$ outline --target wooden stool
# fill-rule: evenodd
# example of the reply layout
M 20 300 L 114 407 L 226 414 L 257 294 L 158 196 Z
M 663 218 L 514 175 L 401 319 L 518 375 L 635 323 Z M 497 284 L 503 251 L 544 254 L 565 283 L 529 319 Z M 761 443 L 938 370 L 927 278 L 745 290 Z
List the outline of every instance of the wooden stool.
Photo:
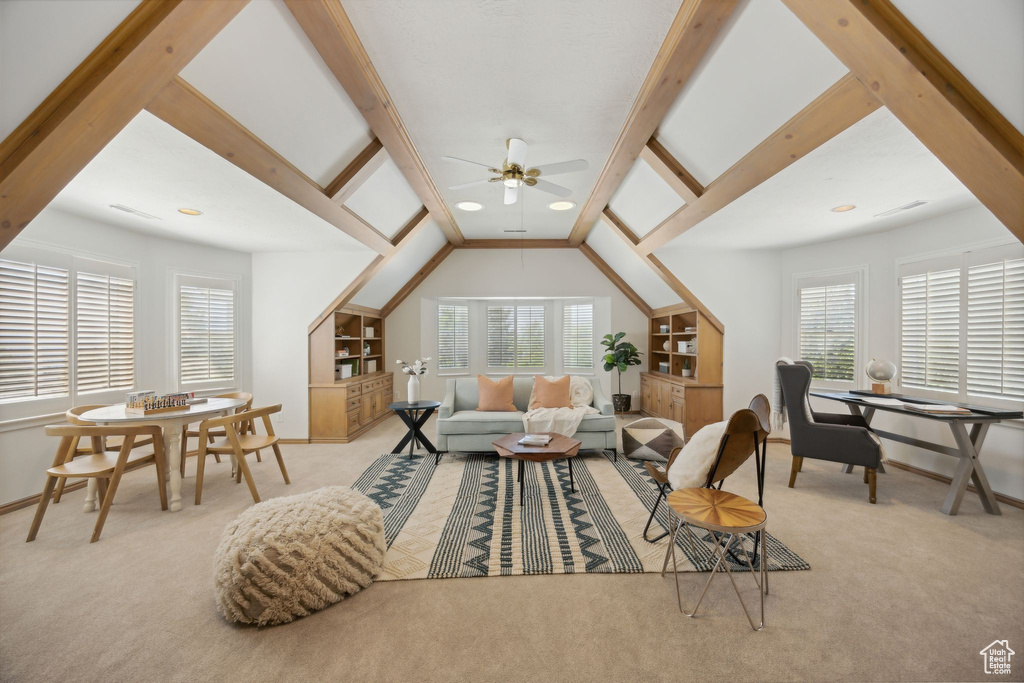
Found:
M 668 496 L 667 501 L 675 519 L 672 525 L 671 537 L 662 572 L 663 576 L 671 553 L 679 609 L 690 617 L 694 617 L 721 564 L 729 578 L 752 628 L 757 632 L 764 627 L 764 597 L 768 593 L 766 544 L 764 531 L 767 519 L 765 511 L 752 501 L 729 492 L 710 488 L 689 488 L 674 491 Z M 682 525 L 690 525 L 709 531 L 715 540 L 715 549 L 711 557 L 717 559 L 693 612 L 685 612 L 682 607 L 676 562 L 675 541 L 677 532 Z M 754 568 L 749 555 L 741 542 L 740 547 L 759 591 L 761 604 L 761 621 L 756 626 L 741 596 L 725 557 L 738 535 L 761 532 L 759 536 L 761 559 L 758 572 Z M 720 540 L 715 531 L 723 536 Z

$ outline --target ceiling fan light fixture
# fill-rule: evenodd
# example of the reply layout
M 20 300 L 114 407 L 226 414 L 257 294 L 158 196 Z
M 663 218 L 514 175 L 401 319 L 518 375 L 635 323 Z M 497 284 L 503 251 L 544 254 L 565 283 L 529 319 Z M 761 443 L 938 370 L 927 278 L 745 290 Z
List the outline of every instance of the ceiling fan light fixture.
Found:
M 514 188 L 520 187 L 523 183 L 522 178 L 511 177 L 503 179 L 502 183 L 505 187 Z
M 842 205 L 834 207 L 829 211 L 836 213 L 841 213 L 850 211 L 856 208 L 856 206 L 852 204 L 845 204 L 847 205 Z
M 566 200 L 559 200 L 561 201 L 556 201 L 549 204 L 548 208 L 555 211 L 564 211 L 569 210 L 575 207 L 576 203 L 572 201 Z
M 459 209 L 464 211 L 473 212 L 481 210 L 485 207 L 482 203 L 472 201 L 461 201 L 457 202 L 455 206 Z

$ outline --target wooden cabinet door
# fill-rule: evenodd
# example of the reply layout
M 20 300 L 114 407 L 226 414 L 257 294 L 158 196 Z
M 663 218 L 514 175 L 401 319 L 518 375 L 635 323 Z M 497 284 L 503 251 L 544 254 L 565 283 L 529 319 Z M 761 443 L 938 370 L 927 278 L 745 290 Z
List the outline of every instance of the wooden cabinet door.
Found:
M 681 423 L 685 425 L 685 400 L 681 397 L 674 395 L 671 398 L 671 412 L 670 419 Z
M 672 399 L 671 384 L 667 382 L 659 382 L 659 416 L 663 417 L 667 419 L 672 419 L 671 417 Z
M 644 378 L 641 383 L 641 410 L 649 414 L 653 412 L 651 386 L 651 381 Z
M 385 411 L 388 403 L 385 389 L 383 388 L 374 393 L 374 399 L 373 414 L 374 418 L 382 415 Z
M 373 395 L 368 393 L 361 395 L 360 412 L 360 424 L 368 424 L 373 418 Z

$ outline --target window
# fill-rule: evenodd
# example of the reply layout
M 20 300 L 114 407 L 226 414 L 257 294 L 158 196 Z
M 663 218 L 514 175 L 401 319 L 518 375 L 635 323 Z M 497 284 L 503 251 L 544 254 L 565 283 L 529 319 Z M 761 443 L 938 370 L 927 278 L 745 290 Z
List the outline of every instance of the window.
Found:
M 594 308 L 592 303 L 563 305 L 562 328 L 562 363 L 564 369 L 592 369 L 594 364 L 593 315 Z
M 70 390 L 69 369 L 69 272 L 65 269 L 0 258 L 0 402 L 40 397 L 67 396 Z
M 438 302 L 438 368 L 443 371 L 468 370 L 469 366 L 469 309 L 467 304 Z
M 487 330 L 486 351 L 488 367 L 496 369 L 543 368 L 545 364 L 545 306 L 541 304 L 503 304 L 487 306 Z
M 134 280 L 113 275 L 78 271 L 76 275 L 75 303 L 76 341 L 76 385 L 78 393 L 117 389 L 131 389 L 134 385 Z
M 179 385 L 207 382 L 232 382 L 235 376 L 236 341 L 235 336 L 235 295 L 233 282 L 192 276 L 180 276 L 178 287 L 179 338 L 178 353 Z
M 900 384 L 905 387 L 952 394 L 964 400 L 978 397 L 1024 401 L 1024 246 L 1018 244 L 973 251 L 955 256 L 904 264 L 900 268 Z
M 798 352 L 800 358 L 811 362 L 814 368 L 813 379 L 854 384 L 858 365 L 858 295 L 860 272 L 854 271 L 828 276 L 808 276 L 797 279 L 798 316 Z

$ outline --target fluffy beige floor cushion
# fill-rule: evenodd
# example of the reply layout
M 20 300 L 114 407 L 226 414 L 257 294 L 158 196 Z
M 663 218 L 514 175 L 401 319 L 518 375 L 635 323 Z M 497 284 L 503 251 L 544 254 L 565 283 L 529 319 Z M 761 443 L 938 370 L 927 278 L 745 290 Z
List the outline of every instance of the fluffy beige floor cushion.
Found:
M 302 494 L 271 499 L 250 507 L 226 527 L 215 556 L 215 591 L 219 611 L 228 620 L 249 624 L 270 625 L 285 623 L 319 610 L 367 587 L 380 572 L 386 549 L 381 509 L 364 495 L 347 487 L 333 486 Z

